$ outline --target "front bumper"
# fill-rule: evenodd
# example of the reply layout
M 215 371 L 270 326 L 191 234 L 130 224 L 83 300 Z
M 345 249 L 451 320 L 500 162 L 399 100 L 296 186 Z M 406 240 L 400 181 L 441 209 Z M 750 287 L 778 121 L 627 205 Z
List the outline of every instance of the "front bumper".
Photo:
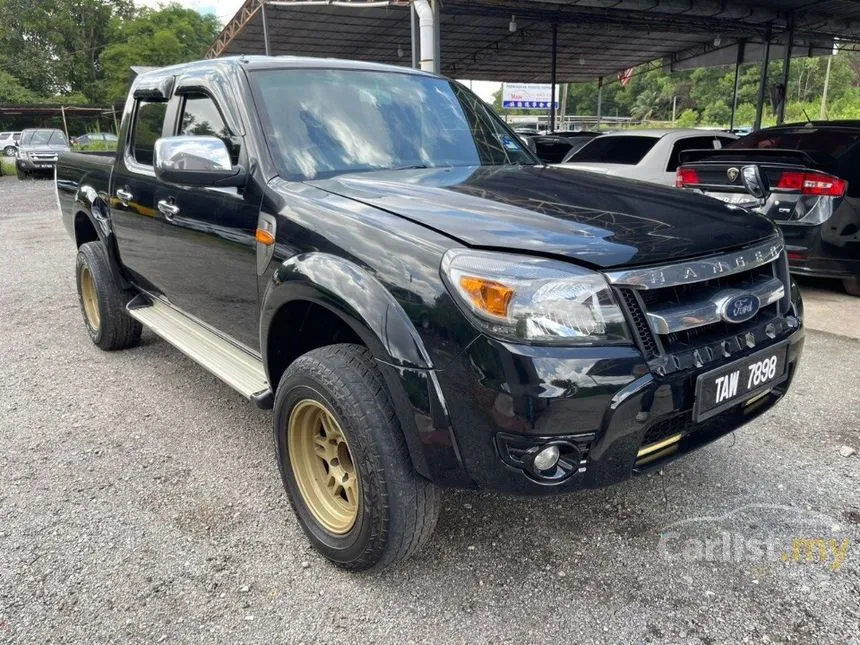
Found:
M 56 165 L 56 160 L 36 160 L 21 158 L 16 158 L 16 167 L 20 170 L 26 172 L 38 172 L 53 173 Z
M 609 485 L 690 452 L 738 428 L 772 407 L 786 392 L 796 372 L 804 340 L 803 328 L 784 326 L 782 335 L 738 350 L 729 357 L 661 376 L 650 368 L 636 347 L 556 348 L 507 344 L 481 336 L 460 359 L 436 373 L 455 442 L 458 457 L 473 486 L 520 494 L 547 494 Z M 696 376 L 779 343 L 788 345 L 786 378 L 766 394 L 740 403 L 701 423 L 692 423 Z M 524 449 L 556 440 L 573 451 L 580 467 L 559 482 L 537 481 L 518 460 Z M 676 438 L 670 446 L 659 447 L 668 436 Z

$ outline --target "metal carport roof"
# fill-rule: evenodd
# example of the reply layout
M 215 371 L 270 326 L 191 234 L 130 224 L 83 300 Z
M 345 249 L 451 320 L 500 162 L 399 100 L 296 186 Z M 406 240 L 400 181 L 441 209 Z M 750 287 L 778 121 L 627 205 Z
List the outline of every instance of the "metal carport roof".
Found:
M 780 42 L 792 19 L 795 25 L 794 54 L 829 52 L 834 39 L 860 42 L 860 3 L 852 0 L 722 0 L 444 0 L 440 7 L 441 73 L 453 77 L 479 80 L 548 81 L 551 62 L 552 24 L 558 24 L 557 82 L 592 81 L 599 77 L 612 77 L 621 70 L 660 58 L 678 64 L 695 57 L 734 47 L 737 38 L 761 42 L 770 26 L 775 44 Z M 268 0 L 265 9 L 271 53 L 331 57 L 374 61 L 408 66 L 412 63 L 409 1 L 402 0 Z M 207 56 L 265 53 L 262 0 L 247 0 L 211 46 Z M 515 15 L 517 29 L 511 33 L 509 24 Z

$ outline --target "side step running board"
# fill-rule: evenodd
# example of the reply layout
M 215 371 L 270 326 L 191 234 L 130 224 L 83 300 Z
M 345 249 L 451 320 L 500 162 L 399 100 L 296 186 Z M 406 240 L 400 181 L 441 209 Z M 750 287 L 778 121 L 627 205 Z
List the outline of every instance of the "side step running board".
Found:
M 164 303 L 141 294 L 135 297 L 127 306 L 129 314 L 241 394 L 262 408 L 271 408 L 273 399 L 266 377 L 263 364 L 260 359 L 226 340 L 199 323 Z

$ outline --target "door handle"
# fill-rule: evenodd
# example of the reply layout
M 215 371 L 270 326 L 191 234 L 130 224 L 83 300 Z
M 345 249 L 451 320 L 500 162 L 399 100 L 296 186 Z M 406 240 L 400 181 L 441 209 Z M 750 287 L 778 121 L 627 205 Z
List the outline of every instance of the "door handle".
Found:
M 158 201 L 157 205 L 158 209 L 164 216 L 168 221 L 172 220 L 178 214 L 180 210 L 178 206 L 172 203 L 172 199 L 168 200 L 162 200 Z
M 128 204 L 133 198 L 133 194 L 125 189 L 119 189 L 115 192 L 117 197 L 124 206 L 128 206 Z

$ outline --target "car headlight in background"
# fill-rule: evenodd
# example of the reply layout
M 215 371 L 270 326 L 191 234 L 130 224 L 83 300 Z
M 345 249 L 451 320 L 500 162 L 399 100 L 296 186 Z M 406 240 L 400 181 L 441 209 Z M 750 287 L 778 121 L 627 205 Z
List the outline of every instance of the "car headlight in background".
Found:
M 623 316 L 604 277 L 600 274 L 568 263 L 535 257 L 493 252 L 453 249 L 445 252 L 441 267 L 442 276 L 452 294 L 487 334 L 507 340 L 540 344 L 570 345 L 629 344 L 631 339 Z

